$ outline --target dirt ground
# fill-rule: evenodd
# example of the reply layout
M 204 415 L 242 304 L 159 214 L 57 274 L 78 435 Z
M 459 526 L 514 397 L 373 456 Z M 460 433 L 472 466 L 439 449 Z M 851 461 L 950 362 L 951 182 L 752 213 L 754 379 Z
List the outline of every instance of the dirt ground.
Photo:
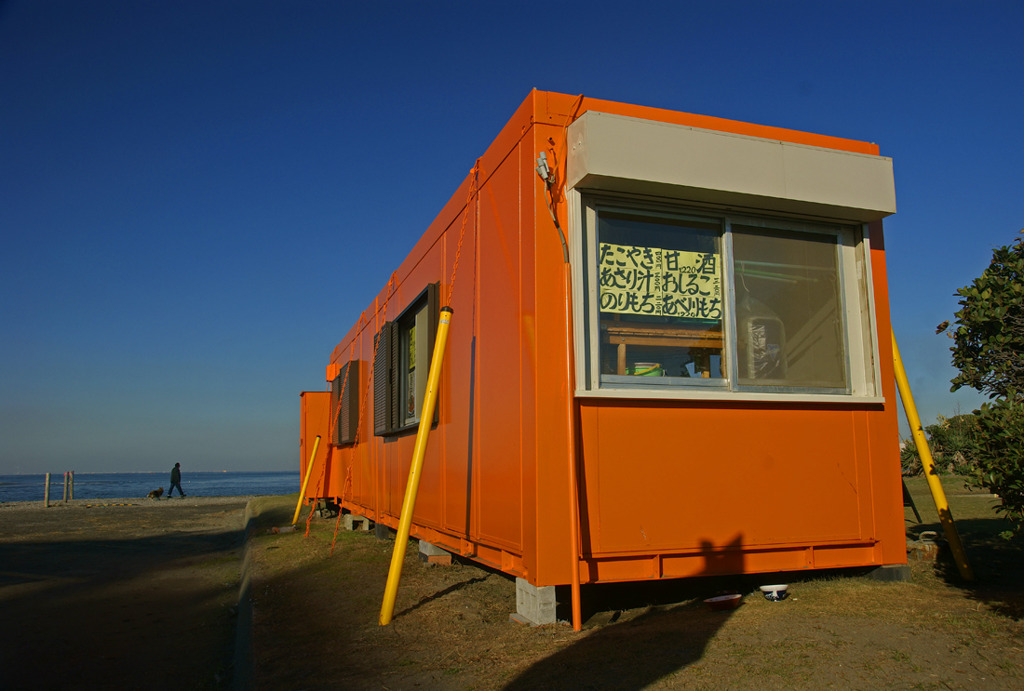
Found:
M 1019 545 L 993 540 L 990 519 L 960 520 L 979 582 L 961 583 L 948 560 L 912 560 L 910 582 L 884 583 L 847 573 L 803 580 L 789 573 L 790 597 L 782 603 L 766 602 L 755 589 L 759 579 L 673 581 L 645 586 L 635 584 L 584 588 L 585 627 L 578 634 L 565 624 L 531 628 L 508 620 L 515 607 L 515 585 L 508 577 L 470 564 L 427 566 L 409 543 L 393 624 L 380 628 L 377 620 L 393 542 L 378 540 L 373 533 L 336 531 L 336 519 L 314 518 L 294 532 L 272 530 L 290 523 L 296 497 L 255 498 L 245 512 L 246 498 L 115 502 L 43 509 L 39 506 L 0 505 L 0 688 L 91 689 L 229 688 L 278 689 L 454 689 L 894 688 L 1015 689 L 1024 687 L 1024 567 Z M 743 593 L 742 606 L 731 612 L 712 612 L 702 600 L 724 589 Z M 237 624 L 242 623 L 241 649 L 251 664 L 232 666 Z M 937 528 L 926 513 L 924 525 L 910 526 L 910 535 Z M 246 606 L 234 611 L 243 575 Z M 243 549 L 243 526 L 249 517 L 249 538 Z
M 0 689 L 216 689 L 228 684 L 233 646 L 246 497 L 188 499 L 158 501 L 138 499 L 76 501 L 44 508 L 41 502 L 0 504 Z
M 1019 550 L 1006 552 L 1000 542 L 985 546 L 966 521 L 962 532 L 971 539 L 981 586 L 960 584 L 946 561 L 913 561 L 911 582 L 886 583 L 846 573 L 801 580 L 789 573 L 791 597 L 780 603 L 766 602 L 755 586 L 764 579 L 705 579 L 583 588 L 586 625 L 578 634 L 565 624 L 531 628 L 508 621 L 516 606 L 514 581 L 471 564 L 432 566 L 422 563 L 413 544 L 408 549 L 394 619 L 389 627 L 379 627 L 377 620 L 393 542 L 377 540 L 372 533 L 338 531 L 332 554 L 335 520 L 313 519 L 309 534 L 267 532 L 265 526 L 287 519 L 269 503 L 259 508 L 265 520 L 252 539 L 255 676 L 257 689 L 501 689 L 850 688 L 1018 689 L 1024 686 L 1024 587 Z M 744 593 L 741 607 L 731 612 L 712 612 L 702 600 L 725 589 Z M 927 523 L 913 530 L 936 529 Z

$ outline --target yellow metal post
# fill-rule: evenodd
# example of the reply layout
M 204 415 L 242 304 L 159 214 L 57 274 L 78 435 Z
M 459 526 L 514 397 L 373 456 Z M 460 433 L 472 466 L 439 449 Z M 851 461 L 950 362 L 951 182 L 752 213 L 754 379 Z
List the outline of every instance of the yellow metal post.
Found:
M 962 578 L 967 581 L 974 581 L 974 576 L 956 528 L 948 503 L 938 476 L 913 398 L 894 333 L 892 333 L 892 344 L 897 384 L 913 437 L 944 532 L 953 554 L 957 567 Z
M 431 361 L 426 392 L 420 418 L 417 436 L 406 488 L 379 620 L 381 626 L 388 625 L 392 618 L 408 540 L 428 438 L 433 419 L 444 353 L 453 309 L 447 306 L 442 308 Z
M 297 504 L 293 518 L 292 525 L 297 523 L 305 493 L 311 474 L 314 462 L 320 441 L 321 436 L 317 435 L 315 439 L 313 450 L 311 454 L 299 495 Z

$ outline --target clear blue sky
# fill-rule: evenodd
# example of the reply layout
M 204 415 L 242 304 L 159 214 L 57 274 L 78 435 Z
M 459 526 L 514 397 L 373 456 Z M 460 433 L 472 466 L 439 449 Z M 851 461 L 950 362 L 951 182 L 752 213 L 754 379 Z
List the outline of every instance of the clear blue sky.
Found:
M 322 390 L 329 354 L 532 87 L 873 141 L 894 161 L 899 213 L 887 221 L 887 254 L 894 323 L 924 420 L 973 409 L 981 399 L 970 392 L 949 394 L 949 340 L 933 330 L 956 310 L 954 292 L 987 267 L 993 247 L 1014 241 L 1024 221 L 1024 2 L 776 2 L 658 3 L 302 2 L 0 0 L 0 473 L 166 469 L 177 460 L 188 470 L 292 469 L 298 465 L 299 390 Z

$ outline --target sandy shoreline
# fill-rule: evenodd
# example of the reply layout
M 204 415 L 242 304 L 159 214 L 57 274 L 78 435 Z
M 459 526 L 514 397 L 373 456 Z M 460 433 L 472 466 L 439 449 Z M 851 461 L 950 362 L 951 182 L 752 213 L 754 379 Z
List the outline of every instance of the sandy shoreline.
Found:
M 76 499 L 65 502 L 50 500 L 49 507 L 45 506 L 43 500 L 27 501 L 0 502 L 0 512 L 8 510 L 63 510 L 83 508 L 120 507 L 174 508 L 245 504 L 257 495 L 221 496 L 189 496 L 182 498 L 176 496 L 172 499 L 165 498 L 157 500 L 140 497 L 89 499 Z

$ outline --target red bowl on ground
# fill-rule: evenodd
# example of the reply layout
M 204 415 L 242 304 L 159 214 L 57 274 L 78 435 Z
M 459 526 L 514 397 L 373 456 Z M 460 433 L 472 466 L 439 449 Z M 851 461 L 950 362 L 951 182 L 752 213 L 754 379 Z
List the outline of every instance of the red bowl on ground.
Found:
M 737 593 L 722 595 L 705 599 L 704 601 L 713 611 L 719 611 L 736 609 L 740 604 L 742 600 L 742 595 Z

